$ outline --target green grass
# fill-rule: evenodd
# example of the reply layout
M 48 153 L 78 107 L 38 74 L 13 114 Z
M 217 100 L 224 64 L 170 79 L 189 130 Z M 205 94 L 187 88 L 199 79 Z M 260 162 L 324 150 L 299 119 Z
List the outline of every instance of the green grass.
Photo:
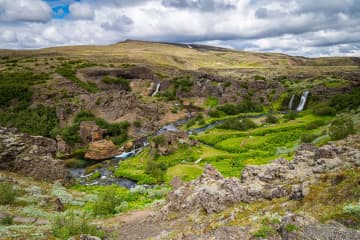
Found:
M 181 177 L 183 181 L 189 181 L 195 179 L 202 174 L 203 170 L 203 168 L 195 164 L 180 164 L 169 168 L 166 173 L 166 181 L 169 182 L 176 176 L 177 176 Z

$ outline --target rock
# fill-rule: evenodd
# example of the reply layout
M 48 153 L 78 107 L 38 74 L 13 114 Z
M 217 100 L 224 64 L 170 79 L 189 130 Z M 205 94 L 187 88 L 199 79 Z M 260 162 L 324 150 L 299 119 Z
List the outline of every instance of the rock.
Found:
M 56 137 L 57 147 L 57 152 L 63 154 L 69 154 L 71 151 L 71 147 L 59 136 Z
M 72 181 L 72 177 L 66 168 L 64 162 L 55 158 L 57 150 L 57 144 L 55 140 L 38 136 L 32 136 L 20 133 L 17 130 L 0 127 L 0 169 L 4 170 L 17 172 L 27 176 L 29 176 L 39 180 L 54 181 L 59 180 L 64 183 L 68 183 Z
M 184 183 L 181 178 L 182 177 L 176 176 L 172 179 L 172 180 L 170 184 L 173 188 L 173 189 L 177 189 L 183 185 Z
M 322 240 L 345 240 L 355 240 L 360 239 L 360 232 L 352 229 L 347 228 L 341 224 L 336 222 L 329 222 L 325 224 L 320 224 L 313 218 L 296 214 L 290 213 L 281 219 L 280 227 L 278 230 L 283 240 L 313 239 Z
M 67 240 L 77 240 L 75 239 L 84 240 L 101 240 L 101 238 L 94 236 L 83 234 L 77 237 L 72 237 Z
M 113 157 L 116 155 L 121 154 L 115 144 L 111 141 L 105 140 L 101 140 L 99 141 L 93 142 L 89 144 L 89 147 L 84 157 L 90 160 L 105 160 Z
M 243 169 L 241 179 L 233 178 L 225 178 L 214 168 L 210 165 L 206 165 L 204 169 L 204 173 L 197 179 L 175 188 L 168 194 L 168 202 L 163 208 L 163 214 L 173 211 L 191 212 L 203 209 L 207 213 L 216 213 L 235 203 L 242 202 L 252 202 L 266 199 L 270 200 L 275 198 L 288 197 L 293 200 L 301 200 L 310 193 L 310 185 L 314 184 L 318 181 L 320 174 L 339 171 L 344 167 L 355 166 L 356 162 L 354 158 L 360 151 L 357 149 L 338 147 L 332 144 L 328 144 L 318 149 L 311 145 L 307 145 L 300 147 L 292 161 L 280 158 L 268 164 L 257 166 L 248 166 Z
M 134 147 L 134 142 L 130 141 L 128 142 L 124 145 L 124 150 L 127 152 L 132 151 Z
M 104 131 L 97 125 L 95 121 L 84 121 L 80 123 L 80 129 L 79 134 L 81 139 L 84 144 L 88 143 L 101 140 L 103 139 L 103 135 Z
M 157 136 L 162 139 L 160 140 L 162 141 L 153 141 L 151 144 L 151 151 L 153 152 L 157 151 L 160 155 L 168 155 L 175 151 L 178 147 L 180 141 L 183 141 L 183 143 L 187 143 L 187 136 L 185 132 L 181 132 L 170 131 L 166 132 L 165 132 L 160 135 Z

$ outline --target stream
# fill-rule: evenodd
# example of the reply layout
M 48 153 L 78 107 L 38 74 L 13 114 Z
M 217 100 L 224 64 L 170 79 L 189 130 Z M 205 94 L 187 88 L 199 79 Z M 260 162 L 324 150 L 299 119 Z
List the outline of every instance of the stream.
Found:
M 148 136 L 143 137 L 134 141 L 137 142 L 139 147 L 130 152 L 125 152 L 119 155 L 114 157 L 113 159 L 101 162 L 101 167 L 98 168 L 93 172 L 89 174 L 85 175 L 86 169 L 84 168 L 78 168 L 69 170 L 72 176 L 76 179 L 79 184 L 88 186 L 99 185 L 103 186 L 115 184 L 129 189 L 138 186 L 136 182 L 132 180 L 124 178 L 118 178 L 114 176 L 112 171 L 109 170 L 109 169 L 118 167 L 119 162 L 129 158 L 135 156 L 140 153 L 143 149 L 149 145 L 149 138 L 155 136 L 160 135 L 167 132 L 176 132 L 181 130 L 177 129 L 192 119 L 192 117 L 189 113 L 189 116 L 185 119 L 179 120 L 173 123 L 164 126 L 154 133 Z M 187 134 L 191 135 L 200 133 L 216 127 L 222 124 L 226 120 L 217 120 L 205 126 L 198 128 L 187 130 Z M 308 95 L 309 95 L 309 91 L 305 91 L 302 95 L 297 111 L 301 111 L 304 109 Z M 248 118 L 258 118 L 266 116 L 268 114 L 262 113 L 261 114 L 229 118 L 234 120 Z M 291 109 L 294 101 L 294 97 L 291 97 L 289 104 L 289 108 Z M 92 179 L 93 174 L 99 174 L 100 172 L 100 178 Z

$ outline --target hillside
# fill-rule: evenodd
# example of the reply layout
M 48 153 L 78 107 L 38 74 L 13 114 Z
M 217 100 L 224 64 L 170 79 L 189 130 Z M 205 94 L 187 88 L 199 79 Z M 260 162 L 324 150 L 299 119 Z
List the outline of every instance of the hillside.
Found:
M 358 239 L 360 226 L 358 176 L 360 160 L 359 150 L 360 108 L 360 58 L 337 57 L 331 58 L 306 58 L 274 53 L 247 52 L 208 46 L 136 41 L 128 41 L 106 46 L 70 46 L 31 50 L 0 50 L 0 239 L 65 239 L 82 234 L 94 235 L 106 239 L 313 239 L 316 235 L 323 239 Z M 332 234 L 339 238 L 328 238 Z

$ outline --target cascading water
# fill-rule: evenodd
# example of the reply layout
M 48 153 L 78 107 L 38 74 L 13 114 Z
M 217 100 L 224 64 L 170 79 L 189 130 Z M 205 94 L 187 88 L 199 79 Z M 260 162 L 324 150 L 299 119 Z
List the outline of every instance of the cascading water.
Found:
M 298 112 L 303 111 L 304 108 L 309 94 L 311 92 L 307 91 L 304 91 L 301 97 L 300 102 L 297 108 L 297 110 Z
M 291 95 L 293 96 L 291 98 L 288 106 L 289 110 L 292 110 L 293 106 L 294 98 L 295 100 L 295 95 Z
M 161 86 L 159 82 L 156 87 L 156 89 L 152 95 L 151 94 L 152 97 L 156 96 L 156 95 L 159 91 L 160 90 L 160 86 Z

